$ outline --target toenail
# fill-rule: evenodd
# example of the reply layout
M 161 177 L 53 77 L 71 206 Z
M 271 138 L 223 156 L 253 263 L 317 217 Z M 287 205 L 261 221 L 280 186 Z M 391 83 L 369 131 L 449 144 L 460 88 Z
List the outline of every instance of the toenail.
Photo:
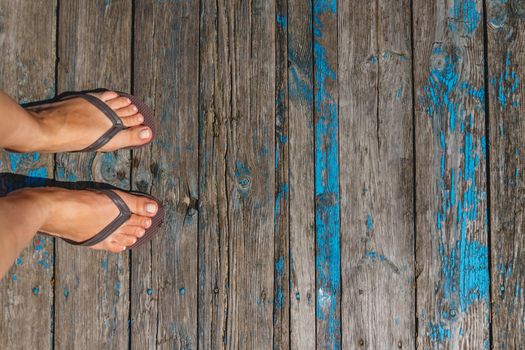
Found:
M 146 205 L 146 211 L 150 213 L 155 213 L 157 208 L 156 209 L 156 205 L 150 203 Z
M 142 129 L 139 133 L 139 137 L 142 139 L 147 139 L 151 136 L 151 132 L 150 132 L 149 128 L 146 128 Z
M 151 219 L 149 219 L 145 221 L 145 227 L 148 228 L 150 227 L 152 223 Z
M 134 104 L 132 107 L 132 110 L 136 112 L 137 110 L 138 112 L 138 109 Z
M 141 123 L 144 121 L 144 117 L 140 114 L 137 116 L 137 120 Z
M 141 237 L 144 235 L 145 231 L 146 230 L 141 229 L 143 230 L 139 230 L 138 236 Z

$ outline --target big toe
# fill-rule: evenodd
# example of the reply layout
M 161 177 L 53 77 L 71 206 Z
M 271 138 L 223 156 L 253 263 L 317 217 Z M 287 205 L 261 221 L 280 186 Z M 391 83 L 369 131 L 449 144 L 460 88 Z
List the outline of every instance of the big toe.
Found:
M 153 217 L 157 213 L 159 204 L 153 199 L 149 198 L 145 196 L 137 195 L 132 194 L 121 191 L 116 191 L 128 206 L 133 213 L 140 216 Z

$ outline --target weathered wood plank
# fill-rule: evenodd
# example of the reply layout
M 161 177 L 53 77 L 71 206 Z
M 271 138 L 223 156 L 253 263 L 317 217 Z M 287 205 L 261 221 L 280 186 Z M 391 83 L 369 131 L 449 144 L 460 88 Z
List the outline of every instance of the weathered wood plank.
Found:
M 289 151 L 288 138 L 289 132 L 288 109 L 288 53 L 287 30 L 287 0 L 277 0 L 275 6 L 276 35 L 275 40 L 276 52 L 275 56 L 276 72 L 275 121 L 275 178 L 274 243 L 274 312 L 273 349 L 284 349 L 290 347 L 289 335 L 290 299 L 290 258 L 289 245 L 290 241 L 289 230 Z
M 3 56 L 0 65 L 0 89 L 21 103 L 51 98 L 55 93 L 55 13 L 56 1 L 37 1 L 23 2 L 11 0 L 1 0 L 0 5 L 0 49 Z M 51 349 L 53 345 L 53 286 L 54 240 L 48 237 L 37 236 L 29 247 L 25 249 L 2 281 L 0 287 L 0 303 L 2 310 L 0 318 L 0 349 Z M 20 154 L 8 153 L 0 150 L 0 172 L 23 174 L 35 178 L 53 177 L 53 156 L 36 154 Z M 42 182 L 37 179 L 29 179 L 29 183 L 16 185 L 37 185 Z
M 131 252 L 131 324 L 130 349 L 155 349 L 157 345 L 158 324 L 157 320 L 159 292 L 157 277 L 154 273 L 154 261 L 151 243 Z M 156 73 L 157 65 L 158 39 L 153 41 L 156 21 L 153 19 L 158 10 L 153 1 L 141 1 L 135 3 L 134 16 L 134 46 L 133 87 L 133 94 L 141 99 L 154 110 L 157 116 L 156 121 L 156 130 L 162 130 L 158 112 L 164 106 L 157 106 L 156 87 L 157 74 Z M 152 146 L 148 146 L 132 151 L 132 186 L 134 190 L 150 194 L 155 191 L 154 195 L 159 195 L 160 182 L 157 174 L 153 175 L 152 160 Z M 158 134 L 152 143 L 159 142 Z M 164 130 L 169 131 L 168 127 Z
M 71 246 L 61 241 L 57 243 L 56 276 L 55 346 L 59 348 L 108 348 L 119 349 L 128 347 L 129 285 L 128 253 L 113 254 Z M 90 89 L 101 87 L 126 91 L 130 89 L 131 45 L 131 1 L 85 1 L 67 0 L 59 3 L 58 63 L 58 91 Z M 85 153 L 77 154 L 57 154 L 56 178 L 67 182 L 76 180 L 106 182 L 124 189 L 130 189 L 130 169 L 129 150 L 103 154 Z
M 486 178 L 483 41 L 482 1 L 465 0 L 429 1 L 418 0 L 413 3 L 414 52 L 416 161 L 416 228 L 418 348 L 466 348 L 479 349 L 489 346 L 489 277 L 487 235 L 487 193 Z
M 414 252 L 413 200 L 412 86 L 410 3 L 405 0 L 368 2 L 356 1 L 339 1 L 339 34 L 338 69 L 340 142 L 341 226 L 342 290 L 342 306 L 343 348 L 375 349 L 414 348 L 415 323 L 414 319 L 415 303 L 413 270 Z
M 267 1 L 234 3 L 229 9 L 230 17 L 228 23 L 235 31 L 229 39 L 229 46 L 232 69 L 232 106 L 230 126 L 228 133 L 227 168 L 228 220 L 231 251 L 230 284 L 231 291 L 229 309 L 228 342 L 232 348 L 267 349 L 272 347 L 273 332 L 274 270 L 274 216 L 275 160 L 274 156 L 275 136 L 275 4 Z
M 525 297 L 523 291 L 525 287 L 525 215 L 523 211 L 525 186 L 522 175 L 525 170 L 525 162 L 523 158 L 525 139 L 525 122 L 523 118 L 525 110 L 523 98 L 525 94 L 521 81 L 525 76 L 525 7 L 522 1 L 499 1 L 489 0 L 487 4 L 488 42 L 488 91 L 489 95 L 490 139 L 489 146 L 491 237 L 492 295 L 492 329 L 494 349 L 517 349 L 525 345 Z
M 163 231 L 150 245 L 133 252 L 132 301 L 132 348 L 139 349 L 157 346 L 161 348 L 192 349 L 197 348 L 197 307 L 198 265 L 196 204 L 198 196 L 198 140 L 199 32 L 199 2 L 151 1 L 136 3 L 134 89 L 138 95 L 145 98 L 154 107 L 159 126 L 156 138 L 152 146 L 133 152 L 133 185 L 137 190 L 149 192 L 164 202 L 167 214 Z
M 338 126 L 338 102 L 337 55 L 338 51 L 337 32 L 337 0 L 313 0 L 314 85 L 315 132 L 315 200 L 316 246 L 316 285 L 317 347 L 336 349 L 341 348 L 341 310 L 340 227 L 339 161 Z
M 229 322 L 231 315 L 229 308 L 231 298 L 230 269 L 230 234 L 228 218 L 229 210 L 227 176 L 227 163 L 228 135 L 230 128 L 232 105 L 231 106 L 232 90 L 231 79 L 232 69 L 231 52 L 228 46 L 229 34 L 232 24 L 229 9 L 223 2 L 210 2 L 206 1 L 201 3 L 200 24 L 200 68 L 199 91 L 199 122 L 200 126 L 199 163 L 199 307 L 198 315 L 199 349 L 225 349 L 232 339 L 227 336 L 231 330 Z
M 289 110 L 288 114 L 289 132 L 289 177 L 290 273 L 290 344 L 292 349 L 297 350 L 315 349 L 316 343 L 315 298 L 316 294 L 315 277 L 315 249 L 314 168 L 314 111 L 313 100 L 312 1 L 288 0 L 288 48 Z

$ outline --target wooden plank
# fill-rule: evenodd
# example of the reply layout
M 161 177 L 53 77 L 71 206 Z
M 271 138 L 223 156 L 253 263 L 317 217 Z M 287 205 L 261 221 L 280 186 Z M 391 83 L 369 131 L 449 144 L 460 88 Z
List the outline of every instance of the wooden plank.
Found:
M 290 340 L 291 348 L 295 350 L 314 349 L 316 344 L 315 298 L 316 294 L 315 277 L 315 219 L 314 196 L 314 115 L 313 96 L 312 1 L 288 0 L 288 49 L 289 109 L 288 113 L 289 133 L 289 198 L 290 271 Z
M 289 245 L 290 241 L 289 230 L 289 150 L 288 139 L 289 131 L 288 108 L 288 53 L 287 30 L 287 0 L 277 0 L 275 6 L 276 35 L 275 40 L 276 52 L 275 56 L 276 72 L 275 121 L 275 180 L 274 239 L 274 312 L 273 349 L 284 349 L 290 347 L 289 333 L 290 317 L 290 257 Z
M 235 30 L 229 49 L 232 66 L 232 102 L 231 121 L 228 139 L 227 163 L 228 216 L 231 251 L 230 284 L 232 293 L 229 308 L 231 320 L 229 327 L 228 340 L 232 348 L 267 349 L 272 348 L 273 330 L 273 295 L 274 255 L 273 248 L 275 168 L 275 159 L 273 149 L 275 145 L 275 41 L 275 10 L 273 2 L 261 1 L 235 3 L 230 9 L 230 22 Z
M 56 274 L 55 346 L 62 348 L 124 348 L 128 346 L 129 287 L 128 253 L 114 254 L 71 246 L 61 241 L 57 243 Z M 131 36 L 131 1 L 82 1 L 69 0 L 60 2 L 58 48 L 59 61 L 58 72 L 58 91 L 81 90 L 101 87 L 126 91 L 130 90 Z M 129 150 L 111 153 L 99 154 L 92 153 L 60 154 L 56 156 L 56 176 L 59 181 L 95 181 L 109 183 L 124 189 L 130 189 L 130 167 Z
M 0 65 L 0 89 L 21 103 L 51 98 L 55 93 L 55 1 L 37 1 L 23 2 L 12 0 L 1 0 L 0 5 L 0 49 L 3 55 Z M 53 345 L 53 286 L 54 242 L 52 238 L 37 236 L 29 247 L 23 251 L 0 285 L 0 304 L 3 310 L 0 317 L 0 348 L 51 349 Z M 33 178 L 24 183 L 16 183 L 15 187 L 36 186 L 42 183 L 38 178 L 53 177 L 53 156 L 36 154 L 17 154 L 0 151 L 0 172 L 23 174 Z
M 522 117 L 525 111 L 523 98 L 524 90 L 521 81 L 524 77 L 525 55 L 525 8 L 522 3 L 489 0 L 487 4 L 488 40 L 487 44 L 488 58 L 488 79 L 490 130 L 489 154 L 490 184 L 491 252 L 492 302 L 492 329 L 494 349 L 510 349 L 522 347 L 525 342 L 525 265 L 525 215 L 522 211 L 525 185 L 522 175 L 525 170 L 525 162 L 523 157 L 525 140 L 525 122 Z
M 483 34 L 483 16 L 482 1 L 465 0 L 433 1 L 419 1 L 413 3 L 415 107 L 416 163 L 416 233 L 418 348 L 466 348 L 479 349 L 489 347 L 489 276 L 487 237 L 488 233 L 485 134 Z
M 341 320 L 340 309 L 341 305 L 340 234 L 340 220 L 338 118 L 337 55 L 338 51 L 337 32 L 337 0 L 313 0 L 313 11 L 314 82 L 315 134 L 315 211 L 316 237 L 316 286 L 317 346 L 322 348 L 341 349 Z
M 232 93 L 231 76 L 232 72 L 228 32 L 232 25 L 229 10 L 224 3 L 204 1 L 201 5 L 200 38 L 199 118 L 200 139 L 199 148 L 199 277 L 198 344 L 200 349 L 223 349 L 231 340 L 228 336 L 229 327 L 228 322 L 230 316 L 229 305 L 231 295 L 230 284 L 230 235 L 228 219 L 227 154 L 232 107 L 231 103 Z
M 154 107 L 159 128 L 155 140 L 150 147 L 134 151 L 133 162 L 133 187 L 140 191 L 150 192 L 156 197 L 164 201 L 167 215 L 163 232 L 149 245 L 133 251 L 132 268 L 132 328 L 131 347 L 135 349 L 158 348 L 193 349 L 197 347 L 197 296 L 198 290 L 197 227 L 198 221 L 195 208 L 198 196 L 198 149 L 199 11 L 198 2 L 151 1 L 136 2 L 134 91 Z
M 274 252 L 273 248 L 275 168 L 274 150 L 275 120 L 275 41 L 267 39 L 275 37 L 275 11 L 273 2 L 260 1 L 235 3 L 219 1 L 216 6 L 207 3 L 203 8 L 201 51 L 201 98 L 200 103 L 202 130 L 201 135 L 200 227 L 202 239 L 200 250 L 200 279 L 199 342 L 203 348 L 214 347 L 261 349 L 272 348 L 273 328 Z M 217 33 L 212 33 L 216 22 Z
M 342 306 L 343 348 L 375 349 L 386 348 L 414 349 L 415 328 L 414 316 L 415 304 L 413 266 L 414 243 L 413 208 L 412 84 L 410 3 L 403 0 L 369 2 L 356 1 L 339 1 L 339 42 L 338 63 L 340 143 L 341 225 L 342 290 Z

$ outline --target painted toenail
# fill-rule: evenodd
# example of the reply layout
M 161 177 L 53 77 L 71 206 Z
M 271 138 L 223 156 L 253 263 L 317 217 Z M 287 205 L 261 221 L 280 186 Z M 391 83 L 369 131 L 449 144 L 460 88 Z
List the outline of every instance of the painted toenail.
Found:
M 155 204 L 151 204 L 151 203 L 146 205 L 146 211 L 150 213 L 155 213 L 157 208 Z
M 151 132 L 150 132 L 149 128 L 145 128 L 140 131 L 139 136 L 142 139 L 147 139 L 151 136 Z

